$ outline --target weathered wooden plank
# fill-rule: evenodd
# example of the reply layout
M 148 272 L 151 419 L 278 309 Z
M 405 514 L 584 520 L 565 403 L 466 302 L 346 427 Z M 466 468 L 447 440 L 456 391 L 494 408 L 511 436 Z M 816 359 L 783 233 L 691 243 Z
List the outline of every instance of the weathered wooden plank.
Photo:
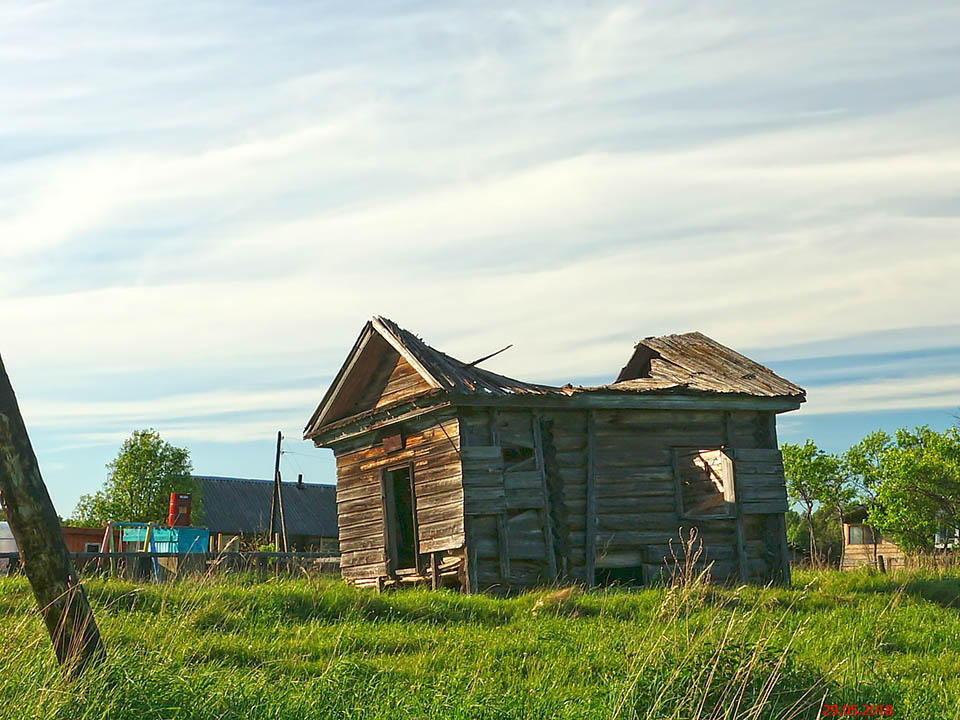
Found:
M 417 514 L 418 522 L 423 525 L 451 520 L 461 517 L 463 506 L 461 501 L 458 499 L 441 505 L 439 505 L 423 508 L 418 505 L 417 510 Z
M 540 489 L 507 489 L 504 493 L 504 498 L 505 508 L 508 510 L 542 509 L 545 514 L 548 513 L 544 496 Z M 550 532 L 550 523 L 544 517 L 544 523 L 547 528 L 548 536 Z
M 510 555 L 509 534 L 507 529 L 506 518 L 504 514 L 498 514 L 497 519 L 498 556 L 501 577 L 504 583 L 509 583 L 511 573 L 510 570 Z
M 727 436 L 726 441 L 727 451 L 722 454 L 724 479 L 733 478 L 734 502 L 736 521 L 736 533 L 738 576 L 740 583 L 746 583 L 748 579 L 748 570 L 746 552 L 746 541 L 744 523 L 744 513 L 739 482 L 735 472 L 732 458 L 740 456 L 745 452 L 753 452 L 736 448 L 736 436 L 732 426 L 732 417 L 730 413 L 726 413 Z
M 745 502 L 768 501 L 781 500 L 785 502 L 787 498 L 785 488 L 781 485 L 778 487 L 759 487 L 746 485 L 741 487 L 741 500 Z
M 790 587 L 792 582 L 789 560 L 789 551 L 787 543 L 785 519 L 784 514 L 777 514 L 777 521 L 778 542 L 780 550 L 780 554 L 779 558 L 781 575 L 780 579 L 782 584 L 786 587 Z
M 347 539 L 340 539 L 339 544 L 339 548 L 341 553 L 353 551 L 366 550 L 378 547 L 382 548 L 384 544 L 382 534 L 371 534 Z
M 471 498 L 466 501 L 464 507 L 464 513 L 469 516 L 482 515 L 495 515 L 504 513 L 507 509 L 505 499 L 502 495 L 497 497 L 482 499 L 475 499 Z
M 386 576 L 387 573 L 385 563 L 375 563 L 367 565 L 348 566 L 341 565 L 341 575 L 347 579 L 374 578 Z
M 440 535 L 434 538 L 426 539 L 421 538 L 419 544 L 419 549 L 421 553 L 428 553 L 442 551 L 456 550 L 464 545 L 464 536 L 461 522 L 461 530 L 456 533 L 445 535 Z
M 657 498 L 665 498 L 669 501 L 669 505 L 673 507 L 676 493 L 673 481 L 654 481 L 645 483 L 625 483 L 615 484 L 597 483 L 597 497 L 602 499 L 615 498 L 650 498 L 653 505 Z
M 348 527 L 339 527 L 339 537 L 341 541 L 378 534 L 382 537 L 383 529 L 383 524 L 382 517 L 379 517 L 374 520 L 361 524 Z
M 596 413 L 591 409 L 587 414 L 587 462 L 586 499 L 584 519 L 585 535 L 584 543 L 585 561 L 585 575 L 587 586 L 591 587 L 595 585 L 597 513 L 597 467 L 598 463 L 596 437 Z
M 365 550 L 360 550 L 345 552 L 341 552 L 341 566 L 346 566 L 353 567 L 385 562 L 385 552 L 383 548 L 373 548 Z
M 783 474 L 751 474 L 738 471 L 741 465 L 737 464 L 738 476 L 738 484 L 749 490 L 780 490 L 785 491 L 785 480 Z
M 532 471 L 508 472 L 503 475 L 503 485 L 506 490 L 534 490 L 541 489 L 542 483 L 542 473 L 538 470 Z
M 428 523 L 419 528 L 419 536 L 421 541 L 429 540 L 445 536 L 462 535 L 464 531 L 464 525 L 462 517 L 457 519 L 446 520 L 434 523 Z
M 375 506 L 371 503 L 359 510 L 343 513 L 338 513 L 338 524 L 341 530 L 357 525 L 362 525 L 373 521 L 382 519 L 383 511 L 379 503 Z
M 645 555 L 642 548 L 638 548 L 618 550 L 606 550 L 603 545 L 600 545 L 597 557 L 595 563 L 595 568 L 610 568 L 639 567 L 645 562 Z
M 499 463 L 502 470 L 502 451 L 500 447 L 496 446 L 470 446 L 461 448 L 461 458 L 464 463 L 478 462 L 481 463 Z
M 735 458 L 738 462 L 742 461 L 754 463 L 770 463 L 782 465 L 782 455 L 778 449 L 757 449 L 735 448 Z
M 786 499 L 781 500 L 773 500 L 765 501 L 745 502 L 741 501 L 741 511 L 745 514 L 750 514 L 754 515 L 761 514 L 778 514 L 785 513 L 787 508 Z

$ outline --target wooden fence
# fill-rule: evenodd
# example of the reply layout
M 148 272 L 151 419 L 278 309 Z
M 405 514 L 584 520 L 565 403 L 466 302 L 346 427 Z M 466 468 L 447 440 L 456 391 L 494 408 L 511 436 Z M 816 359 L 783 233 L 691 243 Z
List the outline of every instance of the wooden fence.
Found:
M 90 552 L 68 553 L 73 564 L 81 575 L 108 575 L 161 582 L 170 581 L 179 577 L 209 575 L 222 573 L 252 571 L 263 577 L 285 575 L 297 575 L 327 573 L 339 574 L 340 558 L 326 553 L 296 552 L 246 552 L 242 551 L 193 553 L 155 552 L 131 552 Z M 0 565 L 7 565 L 1 574 L 14 574 L 20 571 L 19 553 L 0 553 Z

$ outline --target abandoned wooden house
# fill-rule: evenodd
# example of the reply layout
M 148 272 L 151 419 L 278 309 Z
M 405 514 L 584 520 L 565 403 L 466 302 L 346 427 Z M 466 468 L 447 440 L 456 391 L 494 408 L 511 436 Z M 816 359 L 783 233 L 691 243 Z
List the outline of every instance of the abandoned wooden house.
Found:
M 556 387 L 517 381 L 449 357 L 385 318 L 375 317 L 366 326 L 306 427 L 305 438 L 334 451 L 337 470 L 337 505 L 342 574 L 350 583 L 379 587 L 413 581 L 458 586 L 466 591 L 511 589 L 558 582 L 641 584 L 667 577 L 685 557 L 679 537 L 695 527 L 702 545 L 699 562 L 712 562 L 711 578 L 731 582 L 790 582 L 784 516 L 787 505 L 782 464 L 776 437 L 776 414 L 798 408 L 805 399 L 803 389 L 698 332 L 641 340 L 613 384 L 593 387 Z
M 847 570 L 865 566 L 877 569 L 884 568 L 905 567 L 906 555 L 899 547 L 867 523 L 868 512 L 866 506 L 860 505 L 844 513 L 842 525 L 843 556 L 840 569 Z

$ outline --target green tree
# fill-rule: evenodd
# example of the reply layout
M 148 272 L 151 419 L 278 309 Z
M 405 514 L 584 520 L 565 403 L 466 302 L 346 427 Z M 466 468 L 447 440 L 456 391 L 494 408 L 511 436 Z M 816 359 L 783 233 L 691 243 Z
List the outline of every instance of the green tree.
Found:
M 843 456 L 844 466 L 854 485 L 860 500 L 868 503 L 875 498 L 876 491 L 882 480 L 883 458 L 893 445 L 893 440 L 889 434 L 882 430 L 876 430 L 848 449 Z
M 848 473 L 842 460 L 834 454 L 824 454 L 819 458 L 818 465 L 822 474 L 817 499 L 821 504 L 821 509 L 827 517 L 828 521 L 832 521 L 831 537 L 841 538 L 844 513 L 857 497 L 857 491 L 851 482 L 852 476 Z M 839 565 L 843 565 L 844 545 L 840 541 L 839 546 Z
M 960 528 L 960 429 L 952 427 L 940 434 L 925 425 L 911 431 L 903 428 L 896 432 L 895 440 L 882 456 L 879 467 L 879 479 L 875 500 L 870 506 L 868 522 L 907 552 L 928 552 L 933 550 L 938 530 Z
M 162 439 L 157 431 L 151 429 L 135 431 L 122 445 L 117 457 L 107 465 L 109 475 L 102 489 L 95 493 L 81 496 L 70 520 L 86 525 L 99 525 L 109 520 L 137 522 L 162 522 L 167 516 L 170 492 L 191 493 L 194 497 L 193 508 L 194 522 L 198 521 L 201 510 L 194 480 L 191 475 L 192 467 L 188 449 L 175 447 Z
M 842 550 L 842 535 L 840 525 L 836 522 L 835 513 L 831 508 L 821 506 L 812 513 L 812 523 L 814 530 L 815 542 L 820 556 L 825 558 L 832 562 L 841 556 Z M 810 534 L 808 524 L 805 518 L 794 510 L 788 510 L 785 516 L 787 540 L 791 547 L 798 548 L 810 547 Z
M 842 505 L 849 501 L 839 459 L 822 451 L 813 441 L 808 439 L 803 445 L 785 443 L 781 447 L 783 458 L 787 491 L 791 500 L 802 507 L 808 535 L 810 558 L 815 561 L 818 557 L 813 514 L 819 503 L 829 506 L 832 513 L 835 508 L 840 508 L 837 512 L 842 513 Z

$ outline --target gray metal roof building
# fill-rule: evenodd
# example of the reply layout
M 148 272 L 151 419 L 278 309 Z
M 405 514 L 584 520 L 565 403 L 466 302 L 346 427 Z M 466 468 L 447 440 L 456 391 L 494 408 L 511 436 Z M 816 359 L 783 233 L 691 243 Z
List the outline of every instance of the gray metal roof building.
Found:
M 202 524 L 213 533 L 236 534 L 264 534 L 268 532 L 273 482 L 266 480 L 194 475 L 202 502 L 203 510 Z M 286 528 L 289 535 L 337 538 L 336 487 L 331 485 L 283 482 L 282 487 L 283 505 Z

